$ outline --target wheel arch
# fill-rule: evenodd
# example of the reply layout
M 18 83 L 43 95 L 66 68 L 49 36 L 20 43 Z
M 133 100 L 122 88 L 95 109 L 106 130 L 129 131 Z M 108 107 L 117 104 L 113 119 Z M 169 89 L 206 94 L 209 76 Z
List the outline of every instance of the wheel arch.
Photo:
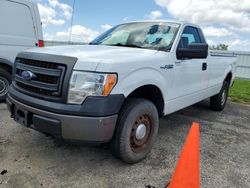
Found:
M 231 71 L 230 72 L 229 71 L 225 77 L 224 81 L 227 81 L 231 86 L 231 82 L 233 77 L 233 75 Z
M 130 98 L 141 98 L 146 99 L 152 102 L 156 107 L 158 111 L 158 113 L 160 117 L 164 115 L 164 99 L 163 94 L 159 87 L 155 86 L 157 85 L 147 84 L 149 85 L 144 85 L 139 87 L 131 92 L 127 97 L 127 99 Z

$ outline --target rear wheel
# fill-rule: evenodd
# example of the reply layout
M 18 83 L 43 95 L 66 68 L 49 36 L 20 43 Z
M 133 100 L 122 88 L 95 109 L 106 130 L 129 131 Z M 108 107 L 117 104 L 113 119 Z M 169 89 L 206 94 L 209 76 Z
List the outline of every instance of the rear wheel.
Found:
M 8 91 L 9 85 L 10 87 L 11 79 L 11 74 L 4 70 L 0 70 L 0 102 L 3 102 L 6 98 Z
M 220 93 L 210 98 L 210 108 L 213 110 L 218 111 L 222 111 L 224 108 L 226 104 L 228 96 L 229 87 L 229 83 L 225 81 L 224 81 L 223 85 L 221 89 Z
M 159 123 L 158 111 L 153 103 L 147 100 L 143 99 L 136 98 L 128 99 L 128 100 L 121 111 L 119 116 L 116 134 L 111 144 L 112 153 L 117 157 L 124 161 L 124 162 L 132 164 L 140 161 L 144 159 L 148 154 L 152 148 L 157 136 Z

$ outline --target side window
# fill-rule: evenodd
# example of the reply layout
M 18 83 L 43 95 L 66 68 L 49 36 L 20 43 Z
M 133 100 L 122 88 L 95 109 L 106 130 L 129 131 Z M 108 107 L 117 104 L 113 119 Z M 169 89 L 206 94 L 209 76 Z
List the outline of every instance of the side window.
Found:
M 181 39 L 178 46 L 180 48 L 187 48 L 189 44 L 194 43 L 202 43 L 197 28 L 189 26 L 186 26 L 181 36 Z
M 201 29 L 199 27 L 198 29 L 199 33 L 201 40 L 201 41 L 203 44 L 207 44 L 203 33 Z

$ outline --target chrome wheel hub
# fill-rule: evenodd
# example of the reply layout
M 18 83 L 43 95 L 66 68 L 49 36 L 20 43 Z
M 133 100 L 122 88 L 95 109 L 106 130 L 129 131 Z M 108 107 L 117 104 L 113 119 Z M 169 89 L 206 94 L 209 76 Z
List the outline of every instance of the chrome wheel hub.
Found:
M 143 124 L 140 124 L 136 130 L 136 139 L 138 140 L 142 140 L 146 135 L 147 129 L 145 125 L 146 124 L 141 123 Z

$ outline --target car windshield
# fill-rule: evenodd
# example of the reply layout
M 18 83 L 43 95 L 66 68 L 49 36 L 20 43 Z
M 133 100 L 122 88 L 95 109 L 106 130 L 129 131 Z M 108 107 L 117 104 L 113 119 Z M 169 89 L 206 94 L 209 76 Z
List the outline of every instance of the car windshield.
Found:
M 106 45 L 113 46 L 130 47 L 150 49 L 157 50 L 168 51 L 171 47 L 176 35 L 180 25 L 175 23 L 157 22 L 142 22 L 140 23 L 132 23 L 122 24 L 114 27 L 104 33 L 91 42 L 90 44 L 95 45 Z

